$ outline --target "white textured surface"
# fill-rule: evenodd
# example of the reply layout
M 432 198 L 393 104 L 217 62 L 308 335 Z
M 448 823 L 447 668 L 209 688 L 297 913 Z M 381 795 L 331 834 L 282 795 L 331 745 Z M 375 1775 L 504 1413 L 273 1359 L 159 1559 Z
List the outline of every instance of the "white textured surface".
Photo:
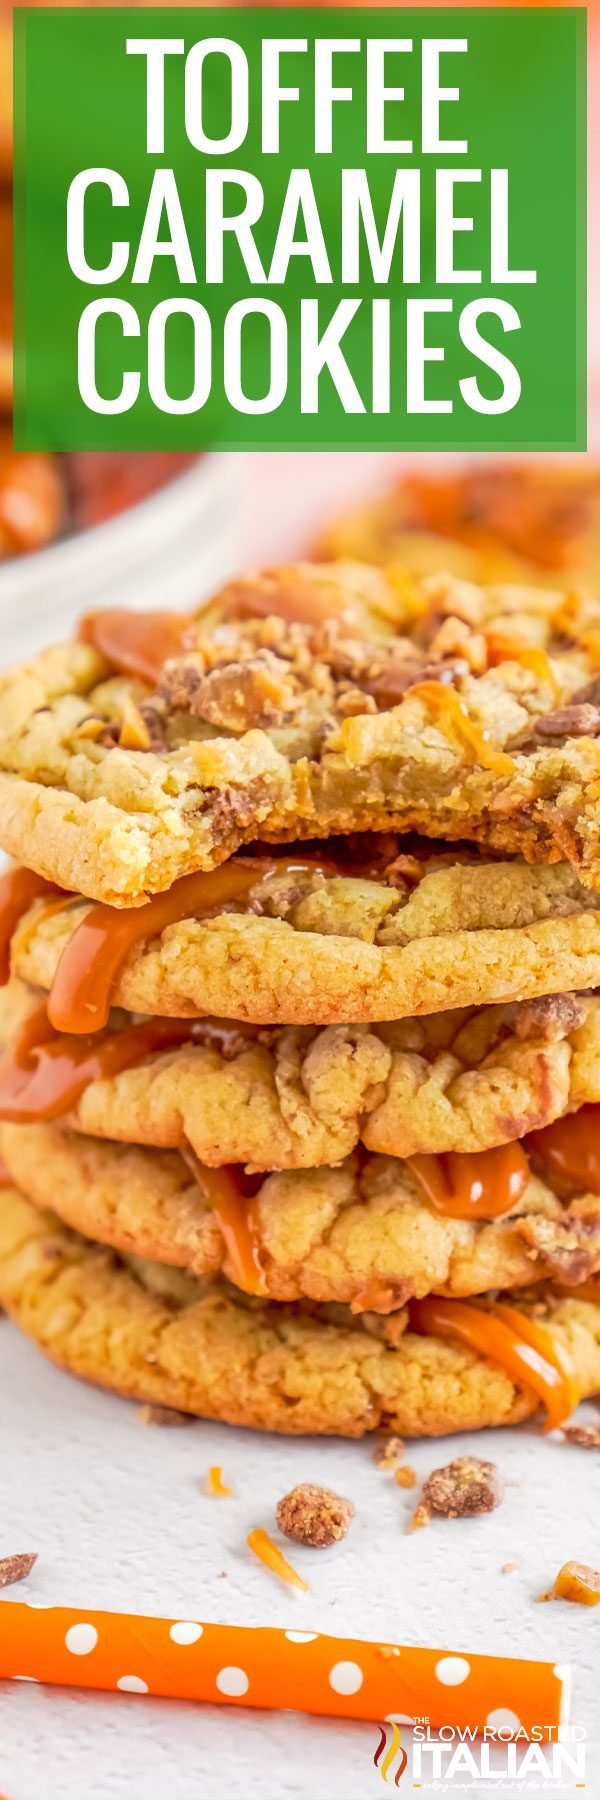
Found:
M 407 1452 L 420 1477 L 451 1455 L 475 1449 L 499 1460 L 505 1485 L 505 1501 L 495 1513 L 477 1520 L 440 1522 L 412 1536 L 405 1531 L 416 1496 L 400 1489 L 372 1461 L 372 1442 L 282 1441 L 203 1424 L 169 1430 L 141 1426 L 135 1406 L 86 1388 L 48 1366 L 5 1320 L 0 1327 L 3 1456 L 0 1468 L 0 1555 L 37 1548 L 40 1558 L 26 1586 L 7 1590 L 0 1604 L 16 1600 L 110 1608 L 303 1629 L 430 1644 L 461 1652 L 479 1651 L 571 1662 L 574 1674 L 573 1717 L 590 1735 L 587 1777 L 589 1792 L 598 1792 L 600 1741 L 598 1710 L 599 1612 L 561 1604 L 538 1605 L 537 1597 L 567 1557 L 599 1563 L 600 1463 L 598 1456 L 524 1430 L 417 1444 Z M 382 1787 L 372 1760 L 378 1737 L 375 1726 L 180 1704 L 121 1694 L 110 1697 L 0 1683 L 0 1787 L 14 1800 L 180 1800 L 327 1795 L 327 1800 L 365 1800 Z M 293 1560 L 311 1585 L 309 1594 L 294 1593 L 263 1569 L 246 1548 L 247 1532 L 255 1524 L 274 1531 L 274 1502 L 294 1481 L 320 1480 L 352 1498 L 358 1513 L 346 1541 L 327 1552 L 294 1551 Z M 203 1494 L 205 1473 L 212 1462 L 221 1464 L 235 1497 L 219 1501 Z M 501 1573 L 507 1560 L 519 1565 L 512 1574 Z

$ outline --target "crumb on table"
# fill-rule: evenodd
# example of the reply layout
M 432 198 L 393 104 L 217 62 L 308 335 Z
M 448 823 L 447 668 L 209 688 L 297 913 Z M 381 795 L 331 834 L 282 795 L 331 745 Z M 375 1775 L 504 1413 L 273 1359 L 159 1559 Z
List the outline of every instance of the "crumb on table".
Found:
M 417 1479 L 415 1470 L 409 1465 L 401 1465 L 395 1469 L 395 1481 L 398 1486 L 404 1489 L 411 1489 L 416 1485 Z
M 491 1511 L 499 1505 L 502 1497 L 498 1470 L 495 1464 L 475 1457 L 463 1456 L 455 1459 L 449 1464 L 432 1471 L 423 1484 L 423 1500 L 433 1513 L 450 1518 L 473 1516 Z
M 600 1603 L 600 1571 L 589 1566 L 575 1561 L 567 1561 L 559 1570 L 550 1593 L 541 1598 L 559 1598 L 588 1606 L 594 1606 Z
M 17 1553 L 10 1556 L 0 1559 L 0 1589 L 27 1578 L 37 1560 L 37 1553 Z
M 405 1446 L 403 1441 L 400 1437 L 393 1435 L 385 1438 L 377 1445 L 373 1453 L 373 1461 L 381 1468 L 385 1470 L 395 1470 L 404 1453 Z
M 293 1541 L 313 1547 L 326 1547 L 343 1538 L 346 1534 L 355 1511 L 353 1503 L 329 1489 L 311 1483 L 299 1484 L 278 1502 L 276 1510 L 277 1523 L 281 1531 Z
M 575 1424 L 563 1428 L 563 1435 L 568 1442 L 587 1449 L 600 1449 L 600 1425 L 590 1424 Z

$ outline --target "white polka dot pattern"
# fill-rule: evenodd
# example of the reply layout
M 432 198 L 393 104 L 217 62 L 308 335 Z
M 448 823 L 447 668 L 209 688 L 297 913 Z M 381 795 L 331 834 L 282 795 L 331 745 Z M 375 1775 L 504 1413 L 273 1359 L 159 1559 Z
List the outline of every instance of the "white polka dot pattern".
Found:
M 363 1673 L 358 1664 L 351 1661 L 340 1661 L 333 1666 L 329 1674 L 329 1683 L 333 1690 L 340 1695 L 352 1695 L 360 1689 L 363 1681 Z
M 75 1655 L 87 1655 L 95 1648 L 98 1641 L 98 1633 L 95 1627 L 89 1623 L 84 1622 L 75 1624 L 68 1628 L 65 1637 L 65 1643 L 68 1650 Z
M 181 1646 L 187 1646 L 199 1640 L 202 1635 L 202 1626 L 194 1621 L 176 1621 L 170 1628 L 169 1635 L 173 1642 Z
M 466 1658 L 458 1656 L 445 1656 L 438 1660 L 435 1667 L 435 1674 L 437 1679 L 442 1685 L 451 1687 L 459 1685 L 466 1680 L 470 1673 L 470 1664 Z
M 435 1721 L 466 1722 L 478 1731 L 484 1725 L 506 1738 L 528 1731 L 540 1718 L 563 1731 L 568 1712 L 569 1670 L 565 1663 L 538 1662 L 379 1642 L 278 1627 L 252 1629 L 234 1624 L 203 1623 L 189 1618 L 139 1617 L 127 1614 L 52 1607 L 32 1612 L 27 1601 L 0 1608 L 0 1669 L 7 1675 L 16 1663 L 15 1681 L 59 1683 L 135 1695 L 167 1695 L 212 1703 L 219 1701 L 316 1714 L 406 1722 L 417 1692 Z
M 516 1714 L 511 1709 L 499 1707 L 487 1714 L 486 1725 L 497 1730 L 512 1731 L 516 1731 L 520 1729 L 520 1720 Z
M 216 1678 L 216 1684 L 218 1691 L 230 1698 L 240 1697 L 248 1691 L 249 1683 L 247 1675 L 241 1668 L 234 1666 L 229 1666 L 220 1670 Z

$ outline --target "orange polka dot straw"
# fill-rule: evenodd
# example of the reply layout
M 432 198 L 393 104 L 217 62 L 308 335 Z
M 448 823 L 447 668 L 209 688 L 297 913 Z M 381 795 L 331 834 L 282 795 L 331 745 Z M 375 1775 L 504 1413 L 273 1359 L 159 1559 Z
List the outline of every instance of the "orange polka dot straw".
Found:
M 39 1608 L 7 1600 L 0 1603 L 0 1676 L 88 1688 L 275 1709 L 299 1709 L 306 1713 L 379 1720 L 389 1715 L 428 1716 L 433 1728 L 446 1723 L 480 1732 L 486 1724 L 555 1728 L 565 1717 L 568 1671 L 564 1665 L 334 1637 L 313 1631 L 215 1624 L 68 1608 Z

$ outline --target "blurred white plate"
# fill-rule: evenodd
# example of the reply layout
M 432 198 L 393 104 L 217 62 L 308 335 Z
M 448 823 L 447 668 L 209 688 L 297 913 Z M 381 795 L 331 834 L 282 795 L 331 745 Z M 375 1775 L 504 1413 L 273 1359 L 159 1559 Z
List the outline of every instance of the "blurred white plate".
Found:
M 107 522 L 62 540 L 41 551 L 0 565 L 0 655 L 4 665 L 71 629 L 74 619 L 94 605 L 188 608 L 203 598 L 239 565 L 239 538 L 241 458 L 221 453 L 204 455 L 186 471 L 148 497 Z

